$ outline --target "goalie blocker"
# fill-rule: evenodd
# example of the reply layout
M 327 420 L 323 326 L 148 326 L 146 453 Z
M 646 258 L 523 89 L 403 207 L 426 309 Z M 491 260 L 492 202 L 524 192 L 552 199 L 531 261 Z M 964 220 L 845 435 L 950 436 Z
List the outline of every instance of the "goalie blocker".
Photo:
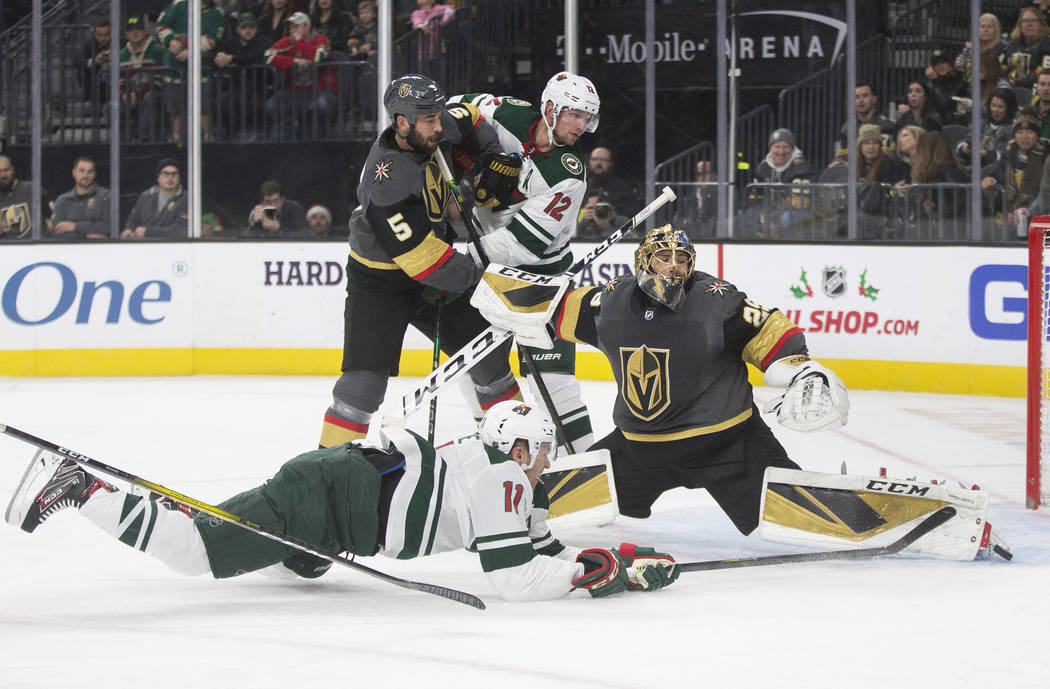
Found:
M 907 480 L 821 473 L 771 467 L 765 471 L 760 516 L 759 534 L 766 540 L 805 545 L 823 549 L 854 549 L 880 547 L 891 544 L 929 515 L 948 504 L 956 508 L 956 516 L 905 548 L 904 552 L 950 560 L 973 560 L 982 552 L 994 552 L 1009 560 L 1013 556 L 985 519 L 988 501 L 987 491 Z

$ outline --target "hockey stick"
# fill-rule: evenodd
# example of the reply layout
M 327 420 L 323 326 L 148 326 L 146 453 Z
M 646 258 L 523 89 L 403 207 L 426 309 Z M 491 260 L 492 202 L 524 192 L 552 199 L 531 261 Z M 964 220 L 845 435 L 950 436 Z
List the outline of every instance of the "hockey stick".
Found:
M 295 548 L 321 558 L 380 579 L 403 588 L 424 592 L 438 596 L 483 610 L 486 604 L 471 594 L 440 586 L 403 579 L 376 570 L 339 555 L 332 555 L 319 551 L 313 545 L 289 535 L 285 535 L 220 508 L 184 495 L 125 471 L 10 426 L 0 423 L 0 432 L 76 462 L 92 470 L 154 492 L 215 518 L 238 526 L 269 539 Z
M 945 506 L 929 516 L 897 540 L 885 546 L 859 549 L 816 552 L 721 560 L 681 563 L 677 565 L 683 572 L 705 571 L 736 568 L 806 562 L 873 558 L 898 553 L 922 537 L 950 520 L 957 513 L 953 506 Z
M 467 212 L 463 198 L 455 182 L 450 169 L 440 150 L 436 156 L 440 171 L 451 193 L 466 227 L 472 244 L 473 244 L 482 265 L 488 265 L 490 261 L 483 247 L 473 214 Z M 545 407 L 554 424 L 558 442 L 571 453 L 575 452 L 555 407 L 545 382 L 542 378 L 531 352 L 523 347 L 519 347 L 519 353 L 527 368 L 539 393 Z
M 440 364 L 440 334 L 443 306 L 443 302 L 439 300 L 436 306 L 433 349 L 432 370 L 436 369 Z M 437 403 L 437 395 L 430 400 L 427 441 L 433 445 L 435 435 L 436 425 Z
M 449 358 L 444 364 L 424 379 L 422 383 L 404 395 L 401 400 L 402 416 L 406 417 L 416 410 L 443 386 L 454 381 L 486 355 L 512 335 L 510 331 L 494 326 L 490 326 Z M 669 186 L 664 188 L 660 195 L 651 203 L 630 219 L 581 259 L 572 264 L 565 274 L 575 277 L 586 266 L 626 234 L 642 224 L 646 219 L 667 203 L 674 200 L 676 196 Z

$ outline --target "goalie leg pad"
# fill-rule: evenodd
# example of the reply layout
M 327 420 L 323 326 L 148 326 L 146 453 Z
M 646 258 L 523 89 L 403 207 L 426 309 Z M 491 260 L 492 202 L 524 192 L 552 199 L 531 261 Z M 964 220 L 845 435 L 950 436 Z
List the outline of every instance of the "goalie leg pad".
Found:
M 881 547 L 892 543 L 925 517 L 946 505 L 952 505 L 958 511 L 955 517 L 906 548 L 905 552 L 952 560 L 973 560 L 981 547 L 988 501 L 988 492 L 914 481 L 769 468 L 765 473 L 761 510 L 760 535 L 767 540 L 800 544 L 823 549 Z

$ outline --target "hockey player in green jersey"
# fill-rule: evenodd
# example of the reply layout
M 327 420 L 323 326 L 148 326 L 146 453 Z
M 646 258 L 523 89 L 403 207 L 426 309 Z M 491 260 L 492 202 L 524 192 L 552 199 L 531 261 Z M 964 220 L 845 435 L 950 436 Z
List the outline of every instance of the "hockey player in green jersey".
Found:
M 507 600 L 539 600 L 557 598 L 580 587 L 596 598 L 621 591 L 653 591 L 674 582 L 680 572 L 671 556 L 626 543 L 615 549 L 566 547 L 551 535 L 545 520 L 550 499 L 539 477 L 555 453 L 553 422 L 542 411 L 508 400 L 487 411 L 478 434 L 436 447 L 404 429 L 383 429 L 389 447 L 384 450 L 352 444 L 308 452 L 289 461 L 264 485 L 245 491 L 219 504 L 221 509 L 315 546 L 321 552 L 387 556 L 404 560 L 464 548 L 477 551 L 482 568 L 494 589 Z M 42 450 L 32 459 L 5 512 L 5 521 L 30 533 L 60 509 L 71 507 L 123 543 L 156 557 L 178 573 L 225 578 L 277 565 L 300 552 L 291 547 L 163 499 L 138 497 L 100 480 L 72 461 Z
M 560 274 L 572 264 L 571 243 L 586 191 L 584 155 L 577 139 L 585 132 L 595 132 L 599 119 L 600 99 L 590 79 L 564 71 L 551 77 L 542 93 L 538 109 L 528 102 L 511 97 L 486 94 L 470 94 L 453 97 L 452 102 L 474 104 L 496 129 L 503 153 L 520 155 L 523 162 L 516 191 L 509 200 L 479 198 L 472 214 L 481 228 L 481 243 L 489 261 L 547 275 Z M 577 451 L 587 448 L 594 440 L 590 419 L 575 377 L 575 346 L 570 342 L 555 340 L 552 350 L 531 350 L 570 442 Z M 458 161 L 458 166 L 467 170 L 473 161 Z
M 613 409 L 614 431 L 590 448 L 610 450 L 620 514 L 646 519 L 656 498 L 675 487 L 705 488 L 742 533 L 749 534 L 758 524 L 764 472 L 767 467 L 798 468 L 757 413 L 745 361 L 764 371 L 766 384 L 788 388 L 766 411 L 776 411 L 779 423 L 794 430 L 811 431 L 834 428 L 846 423 L 849 405 L 845 387 L 834 373 L 809 357 L 803 332 L 780 312 L 757 303 L 726 281 L 695 269 L 695 250 L 685 233 L 668 225 L 649 231 L 636 252 L 635 275 L 621 277 L 603 287 L 585 287 L 570 291 L 534 325 L 509 312 L 484 290 L 489 283 L 483 278 L 474 302 L 492 323 L 525 336 L 554 324 L 560 338 L 596 346 L 610 361 L 619 393 Z

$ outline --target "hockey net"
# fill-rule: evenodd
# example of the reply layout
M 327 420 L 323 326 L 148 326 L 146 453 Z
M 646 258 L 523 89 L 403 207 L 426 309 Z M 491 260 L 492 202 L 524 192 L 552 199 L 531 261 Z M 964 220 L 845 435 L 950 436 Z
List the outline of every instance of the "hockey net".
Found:
M 1048 317 L 1050 301 L 1050 270 L 1047 242 L 1050 237 L 1050 217 L 1040 216 L 1031 220 L 1029 231 L 1028 302 L 1027 323 L 1028 360 L 1027 365 L 1027 434 L 1026 506 L 1032 510 L 1050 503 L 1050 358 L 1048 350 Z

